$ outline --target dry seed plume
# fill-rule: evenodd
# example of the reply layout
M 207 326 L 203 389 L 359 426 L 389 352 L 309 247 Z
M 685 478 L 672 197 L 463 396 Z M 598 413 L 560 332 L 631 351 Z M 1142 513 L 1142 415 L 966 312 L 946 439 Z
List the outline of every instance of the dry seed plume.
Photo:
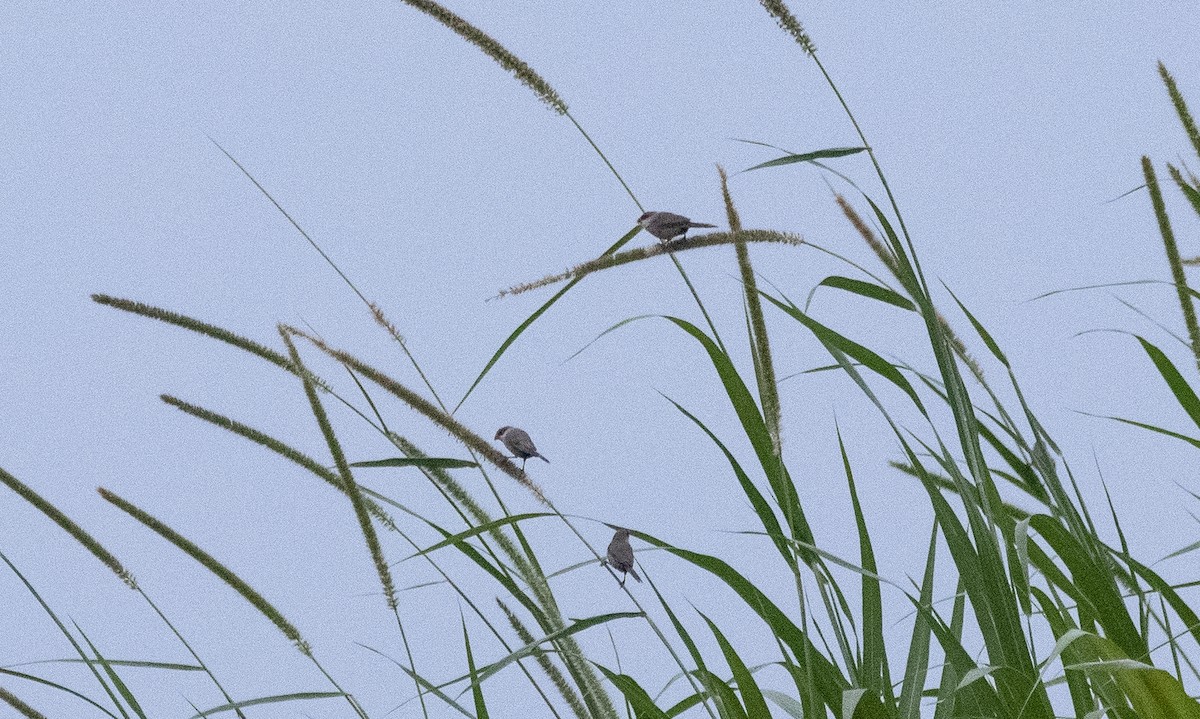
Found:
M 551 85 L 539 75 L 527 64 L 486 33 L 463 18 L 437 3 L 430 0 L 402 0 L 407 4 L 427 14 L 472 44 L 478 47 L 498 64 L 535 93 L 539 99 L 559 115 L 567 115 L 568 107 Z
M 775 18 L 779 27 L 790 34 L 810 56 L 815 56 L 815 45 L 799 21 L 782 0 L 760 0 L 760 4 Z
M 597 258 L 577 265 L 563 272 L 501 290 L 495 298 L 519 294 L 607 269 L 637 261 L 699 248 L 740 243 L 771 243 L 801 246 L 805 242 L 799 235 L 768 230 L 743 230 L 739 232 L 717 232 L 676 240 L 669 243 L 659 243 Z

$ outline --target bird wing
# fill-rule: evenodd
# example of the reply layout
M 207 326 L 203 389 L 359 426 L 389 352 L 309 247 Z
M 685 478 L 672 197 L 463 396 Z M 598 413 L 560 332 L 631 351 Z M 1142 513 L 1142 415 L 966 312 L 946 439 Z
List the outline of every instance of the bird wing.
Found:
M 622 569 L 622 571 L 628 571 L 633 565 L 633 551 L 631 546 L 628 541 L 621 541 L 614 539 L 610 544 L 608 551 L 608 556 L 611 562 Z
M 654 225 L 662 230 L 666 230 L 671 229 L 681 231 L 685 231 L 691 223 L 689 218 L 676 214 L 668 212 L 658 212 L 652 221 Z
M 518 429 L 514 429 L 510 431 L 514 450 L 533 456 L 537 456 L 538 452 L 529 434 L 523 430 Z

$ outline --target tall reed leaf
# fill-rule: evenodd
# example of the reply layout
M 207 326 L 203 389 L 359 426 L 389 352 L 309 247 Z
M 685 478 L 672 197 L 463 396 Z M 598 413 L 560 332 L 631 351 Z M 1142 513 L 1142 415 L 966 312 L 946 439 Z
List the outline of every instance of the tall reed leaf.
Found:
M 476 711 L 476 719 L 488 719 L 488 713 L 482 690 L 482 683 L 478 676 L 470 642 L 469 634 L 463 616 L 462 625 L 464 642 L 469 671 L 470 683 Z
M 622 693 L 632 706 L 636 714 L 637 719 L 669 719 L 668 715 L 659 708 L 647 692 L 631 677 L 625 674 L 619 674 L 597 663 L 593 663 Z
M 744 662 L 714 622 L 701 612 L 701 616 L 708 625 L 714 636 L 732 672 L 734 680 L 741 695 L 746 712 L 749 717 L 770 717 L 770 711 L 756 681 Z

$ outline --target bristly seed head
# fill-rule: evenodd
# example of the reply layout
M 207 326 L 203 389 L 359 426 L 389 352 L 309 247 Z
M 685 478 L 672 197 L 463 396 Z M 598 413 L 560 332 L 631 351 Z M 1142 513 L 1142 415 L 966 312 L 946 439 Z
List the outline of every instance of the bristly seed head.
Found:
M 776 19 L 778 26 L 793 36 L 809 56 L 815 56 L 815 45 L 800 23 L 782 0 L 760 0 L 760 4 Z
M 402 0 L 407 4 L 429 15 L 451 30 L 478 47 L 500 65 L 533 91 L 547 105 L 558 114 L 566 116 L 568 109 L 566 104 L 548 82 L 541 77 L 528 65 L 487 34 L 461 17 L 437 3 L 430 0 Z

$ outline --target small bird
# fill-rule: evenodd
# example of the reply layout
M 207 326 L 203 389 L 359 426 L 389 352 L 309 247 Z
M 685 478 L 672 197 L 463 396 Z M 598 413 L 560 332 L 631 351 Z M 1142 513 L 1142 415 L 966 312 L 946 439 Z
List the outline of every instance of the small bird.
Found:
M 665 242 L 678 238 L 684 238 L 689 228 L 714 228 L 716 225 L 692 222 L 689 218 L 668 212 L 652 212 L 643 213 L 637 222 L 652 235 Z
M 494 439 L 501 441 L 507 449 L 516 458 L 522 459 L 522 471 L 526 460 L 532 457 L 538 457 L 549 464 L 549 460 L 539 453 L 528 433 L 521 429 L 509 426 L 503 426 L 497 432 Z
M 619 585 L 624 586 L 626 574 L 631 575 L 638 583 L 642 581 L 640 577 L 634 568 L 634 556 L 632 547 L 629 541 L 629 530 L 624 528 L 618 528 L 608 547 L 605 562 L 623 574 Z

